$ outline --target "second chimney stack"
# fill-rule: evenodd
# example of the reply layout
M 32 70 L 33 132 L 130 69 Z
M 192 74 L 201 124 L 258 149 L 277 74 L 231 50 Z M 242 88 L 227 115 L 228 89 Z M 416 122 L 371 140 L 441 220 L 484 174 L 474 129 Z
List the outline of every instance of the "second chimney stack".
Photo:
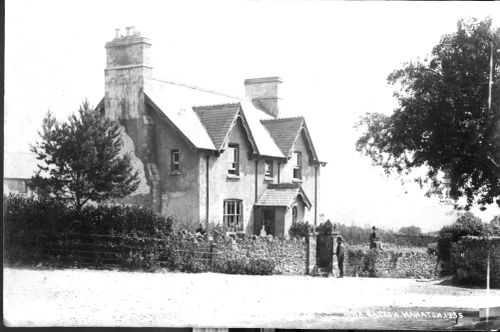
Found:
M 275 77 L 270 77 L 247 79 L 244 81 L 246 94 L 247 98 L 251 99 L 252 103 L 259 109 L 276 118 L 279 117 L 279 106 L 281 98 L 279 96 L 279 86 L 282 82 L 281 77 L 273 76 Z

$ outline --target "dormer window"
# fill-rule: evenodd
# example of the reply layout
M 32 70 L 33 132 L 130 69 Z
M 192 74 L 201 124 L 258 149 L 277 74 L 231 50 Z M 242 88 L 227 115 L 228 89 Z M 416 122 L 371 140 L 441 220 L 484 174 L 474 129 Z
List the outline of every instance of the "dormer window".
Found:
M 171 152 L 171 172 L 179 172 L 180 170 L 180 156 L 179 149 L 172 149 Z
M 302 153 L 297 151 L 293 153 L 293 178 L 296 179 L 301 180 L 302 178 Z
M 233 175 L 239 175 L 239 146 L 236 144 L 229 144 L 228 147 L 227 151 L 228 155 L 228 174 Z
M 273 161 L 271 160 L 265 160 L 265 177 L 272 178 L 273 176 Z

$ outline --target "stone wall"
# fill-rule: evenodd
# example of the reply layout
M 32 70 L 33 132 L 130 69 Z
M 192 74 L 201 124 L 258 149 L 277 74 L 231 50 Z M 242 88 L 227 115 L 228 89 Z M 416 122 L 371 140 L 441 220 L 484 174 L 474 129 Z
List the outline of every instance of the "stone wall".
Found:
M 490 287 L 500 288 L 500 237 L 486 237 L 466 236 L 461 238 L 458 242 L 453 244 L 451 255 L 451 262 L 454 269 L 457 281 L 464 283 L 486 285 L 486 281 L 488 260 L 489 255 L 490 275 Z
M 437 256 L 428 253 L 424 250 L 400 250 L 391 250 L 383 251 L 375 249 L 368 250 L 360 249 L 348 249 L 345 265 L 345 276 L 372 277 L 395 278 L 433 278 L 436 274 Z
M 215 251 L 218 257 L 230 256 L 235 258 L 238 257 L 242 260 L 247 259 L 273 259 L 276 265 L 272 274 L 298 275 L 302 275 L 306 274 L 306 264 L 307 256 L 305 239 L 302 240 L 296 239 L 283 240 L 279 239 L 259 238 L 254 240 L 250 239 L 237 239 L 235 245 L 230 242 L 217 244 Z

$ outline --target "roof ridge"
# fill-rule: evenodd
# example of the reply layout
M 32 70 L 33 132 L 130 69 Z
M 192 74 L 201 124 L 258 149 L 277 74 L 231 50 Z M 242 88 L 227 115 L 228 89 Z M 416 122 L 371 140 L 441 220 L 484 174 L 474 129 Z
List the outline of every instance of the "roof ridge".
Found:
M 259 121 L 264 122 L 280 121 L 285 120 L 293 120 L 298 119 L 305 120 L 304 116 L 296 116 L 292 117 L 286 117 L 270 119 L 262 119 Z
M 241 104 L 240 102 L 236 102 L 234 103 L 228 103 L 216 104 L 206 105 L 192 106 L 193 110 L 198 109 L 212 109 L 219 108 L 223 106 L 237 106 L 237 105 L 241 106 Z

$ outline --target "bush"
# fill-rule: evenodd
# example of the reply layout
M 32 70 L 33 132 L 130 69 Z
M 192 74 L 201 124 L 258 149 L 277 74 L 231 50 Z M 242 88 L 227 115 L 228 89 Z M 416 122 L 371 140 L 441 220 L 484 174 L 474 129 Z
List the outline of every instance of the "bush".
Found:
M 100 206 L 98 207 L 86 207 L 74 220 L 72 228 L 75 232 L 87 234 L 100 234 L 124 236 L 143 237 L 165 238 L 172 233 L 172 225 L 173 219 L 170 217 L 166 218 L 150 209 L 136 206 Z
M 472 236 L 479 236 L 500 235 L 497 228 L 489 224 L 484 223 L 481 219 L 475 216 L 472 213 L 468 212 L 461 216 L 450 226 L 445 226 L 439 231 L 438 240 L 438 248 L 441 259 L 446 261 L 450 259 L 450 252 L 452 243 L 457 242 L 461 237 L 469 235 Z
M 327 222 L 322 223 L 314 229 L 318 232 L 318 233 L 327 235 L 331 235 L 334 227 L 330 220 L 325 221 Z
M 309 233 L 310 229 L 310 225 L 308 223 L 304 222 L 292 222 L 291 226 L 289 230 L 289 236 L 292 237 L 307 237 Z
M 6 229 L 13 231 L 38 231 L 46 233 L 71 232 L 86 234 L 115 235 L 124 236 L 165 238 L 172 233 L 172 218 L 166 218 L 150 209 L 136 206 L 87 206 L 78 214 L 68 207 L 62 202 L 50 199 L 39 200 L 32 198 L 27 198 L 15 195 L 4 196 L 4 225 Z
M 71 230 L 71 221 L 75 214 L 61 202 L 52 199 L 40 200 L 33 199 L 11 194 L 7 197 L 4 193 L 3 199 L 4 215 L 4 227 L 6 231 L 10 232 L 33 231 L 37 232 L 41 231 L 50 232 L 64 232 Z
M 153 269 L 157 263 L 160 255 L 171 255 L 171 218 L 166 218 L 146 208 L 129 206 L 113 206 L 87 207 L 78 214 L 59 201 L 48 199 L 39 200 L 12 195 L 4 196 L 5 249 L 7 259 L 30 264 L 37 263 L 36 260 L 52 261 L 58 264 L 84 264 L 98 266 L 112 262 L 125 268 Z
M 468 212 L 461 216 L 451 225 L 445 226 L 439 231 L 438 240 L 438 250 L 440 258 L 443 263 L 443 273 L 446 274 L 453 273 L 455 269 L 454 265 L 451 261 L 451 254 L 452 244 L 457 242 L 462 236 L 491 236 L 500 235 L 500 228 L 494 225 L 485 223 L 479 218 L 475 216 L 472 213 Z

